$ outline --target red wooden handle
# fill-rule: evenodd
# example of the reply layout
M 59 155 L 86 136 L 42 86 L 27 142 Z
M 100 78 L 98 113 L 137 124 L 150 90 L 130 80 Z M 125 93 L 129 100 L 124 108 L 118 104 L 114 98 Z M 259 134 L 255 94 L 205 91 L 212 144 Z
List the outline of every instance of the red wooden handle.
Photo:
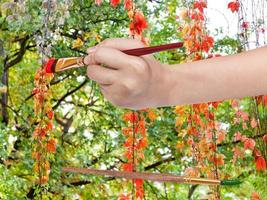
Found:
M 183 47 L 183 42 L 176 42 L 178 43 L 174 43 L 162 45 L 149 47 L 136 48 L 136 49 L 123 50 L 122 52 L 126 54 L 136 56 L 140 56 L 150 54 L 157 52 L 173 49 L 179 48 Z

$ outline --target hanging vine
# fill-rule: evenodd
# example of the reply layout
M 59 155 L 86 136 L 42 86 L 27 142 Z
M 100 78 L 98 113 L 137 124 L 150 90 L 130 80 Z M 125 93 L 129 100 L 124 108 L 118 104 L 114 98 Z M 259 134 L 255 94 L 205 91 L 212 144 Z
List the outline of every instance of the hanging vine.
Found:
M 41 10 L 43 14 L 43 18 L 42 19 L 43 25 L 41 33 L 36 33 L 35 38 L 37 46 L 37 49 L 41 55 L 41 61 L 42 65 L 37 71 L 34 78 L 34 88 L 32 91 L 34 102 L 35 126 L 33 134 L 33 145 L 32 156 L 35 161 L 34 167 L 34 171 L 38 176 L 38 184 L 41 185 L 48 183 L 50 171 L 51 162 L 56 151 L 57 140 L 53 126 L 54 113 L 51 102 L 52 96 L 52 92 L 50 87 L 50 83 L 54 76 L 52 73 L 47 73 L 45 69 L 47 64 L 46 62 L 51 56 L 51 46 L 50 40 L 53 36 L 53 32 L 50 28 L 50 24 L 60 25 L 64 23 L 64 17 L 68 15 L 68 8 L 65 4 L 69 5 L 70 1 L 68 0 L 64 0 L 60 3 L 58 3 L 54 0 L 47 0 L 42 2 Z
M 52 10 L 55 6 L 52 1 L 43 2 L 44 14 L 43 40 L 38 45 L 42 55 L 42 66 L 37 72 L 34 78 L 34 83 L 35 87 L 32 92 L 34 96 L 34 106 L 35 120 L 37 124 L 34 130 L 33 137 L 33 150 L 32 155 L 35 160 L 34 170 L 38 175 L 38 184 L 43 185 L 47 183 L 49 179 L 50 167 L 50 159 L 52 155 L 56 152 L 56 140 L 53 134 L 53 121 L 54 113 L 51 105 L 50 100 L 52 96 L 49 90 L 49 84 L 53 77 L 53 74 L 49 74 L 45 72 L 45 68 L 44 64 L 46 59 L 45 56 L 49 56 L 50 52 L 49 48 L 46 48 L 50 45 L 48 44 L 49 30 L 48 25 L 49 21 L 49 17 L 51 14 Z
M 192 159 L 193 166 L 186 169 L 185 174 L 190 177 L 206 177 L 216 179 L 220 179 L 219 167 L 224 165 L 224 155 L 217 153 L 217 143 L 221 143 L 225 137 L 225 132 L 219 128 L 218 124 L 215 123 L 215 116 L 214 111 L 219 107 L 219 102 L 212 102 L 214 103 L 202 104 L 197 104 L 190 106 L 177 106 L 174 111 L 177 115 L 176 126 L 178 133 L 179 140 L 176 147 L 180 150 L 187 146 L 189 147 L 189 156 L 192 156 L 193 160 Z M 206 22 L 205 11 L 207 7 L 207 2 L 203 0 L 196 0 L 189 3 L 185 1 L 185 9 L 180 12 L 180 21 L 183 27 L 180 27 L 187 55 L 186 62 L 195 61 L 208 58 L 221 56 L 218 54 L 212 54 L 211 50 L 214 44 L 214 38 L 209 35 L 205 26 Z M 219 199 L 220 197 L 219 187 L 210 186 L 213 192 L 209 195 L 209 199 Z

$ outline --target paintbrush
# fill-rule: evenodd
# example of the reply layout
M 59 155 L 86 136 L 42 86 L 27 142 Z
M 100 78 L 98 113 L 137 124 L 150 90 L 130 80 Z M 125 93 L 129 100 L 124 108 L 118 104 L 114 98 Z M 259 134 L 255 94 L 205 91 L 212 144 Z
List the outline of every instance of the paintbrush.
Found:
M 69 57 L 67 58 L 60 58 L 58 59 L 54 58 L 50 58 L 44 65 L 45 69 L 47 73 L 54 73 L 64 71 L 69 69 L 81 67 L 85 66 L 84 59 L 84 57 Z M 174 43 L 156 46 L 147 47 L 132 49 L 126 50 L 122 50 L 122 52 L 128 55 L 137 56 L 141 56 L 150 54 L 163 51 L 179 48 L 183 47 L 183 42 L 176 42 L 178 43 Z
M 237 185 L 242 183 L 243 182 L 237 179 L 227 180 L 221 180 L 204 178 L 192 177 L 182 176 L 178 176 L 174 174 L 158 173 L 138 172 L 118 171 L 90 169 L 86 168 L 81 168 L 63 167 L 62 170 L 64 172 L 78 173 L 85 174 L 100 175 L 129 179 L 135 179 L 133 180 L 139 179 L 152 181 L 165 182 L 170 182 L 184 184 L 194 184 L 213 185 L 217 185 L 228 186 Z

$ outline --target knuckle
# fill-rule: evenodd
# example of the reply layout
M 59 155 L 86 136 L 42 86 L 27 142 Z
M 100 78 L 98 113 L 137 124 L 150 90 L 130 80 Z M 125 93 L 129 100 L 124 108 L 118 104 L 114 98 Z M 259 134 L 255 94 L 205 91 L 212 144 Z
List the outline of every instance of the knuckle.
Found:
M 101 47 L 97 48 L 97 50 L 95 52 L 93 57 L 95 62 L 99 61 L 101 58 L 101 53 L 103 49 L 104 48 Z
M 130 78 L 122 84 L 122 90 L 125 96 L 126 94 L 127 96 L 131 95 L 136 88 L 137 88 L 138 84 L 139 83 L 135 80 L 137 79 Z
M 147 67 L 145 63 L 143 63 L 145 62 L 139 59 L 135 59 L 135 61 L 134 59 L 132 63 L 131 61 L 131 67 L 133 71 L 134 69 L 134 71 L 137 75 L 141 75 L 145 73 L 146 73 L 146 69 Z
M 101 46 L 107 46 L 111 44 L 112 43 L 112 39 L 108 38 L 109 39 L 105 39 L 105 40 L 101 42 Z

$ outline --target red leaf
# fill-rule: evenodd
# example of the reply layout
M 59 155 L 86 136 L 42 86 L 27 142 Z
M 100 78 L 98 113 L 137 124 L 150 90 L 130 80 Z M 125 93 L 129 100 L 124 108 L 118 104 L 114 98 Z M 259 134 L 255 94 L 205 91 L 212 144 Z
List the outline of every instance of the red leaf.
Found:
M 257 122 L 255 118 L 252 119 L 250 124 L 252 128 L 256 128 L 257 126 Z
M 236 100 L 232 100 L 232 102 L 231 106 L 234 108 L 238 107 L 238 101 Z
M 40 73 L 36 73 L 34 77 L 34 78 L 36 81 L 40 79 Z
M 236 132 L 234 135 L 234 141 L 240 141 L 242 138 L 242 136 L 240 132 Z
M 244 121 L 248 121 L 249 119 L 249 114 L 246 112 L 242 112 L 241 110 L 241 116 L 243 120 Z
M 139 188 L 143 186 L 143 180 L 141 179 L 136 179 L 135 182 L 136 187 Z
M 194 12 L 191 16 L 191 19 L 197 21 L 203 21 L 204 19 L 204 15 L 201 13 Z
M 206 2 L 202 1 L 198 1 L 200 2 L 194 2 L 194 9 L 198 9 L 202 14 L 205 7 L 206 9 L 207 7 L 207 6 Z
M 147 114 L 148 114 L 148 118 L 153 122 L 157 117 L 157 116 L 153 110 L 149 110 Z
M 248 29 L 249 27 L 249 22 L 243 22 L 241 26 L 243 29 Z
M 124 153 L 124 157 L 128 159 L 129 160 L 133 158 L 133 153 L 131 151 L 127 151 Z
M 39 93 L 40 91 L 40 89 L 36 88 L 35 87 L 32 91 L 33 96 L 34 95 Z
M 258 171 L 263 170 L 263 171 L 266 170 L 266 163 L 265 159 L 261 156 L 257 158 L 256 161 L 256 168 Z
M 218 136 L 217 143 L 220 143 L 225 140 L 225 133 L 221 131 L 218 133 Z
M 144 193 L 144 192 L 143 188 L 137 188 L 136 191 L 136 198 L 139 199 L 143 199 Z
M 262 102 L 264 106 L 267 106 L 267 95 L 264 95 L 262 98 Z M 263 28 L 263 30 L 264 30 L 264 29 Z
M 212 102 L 212 105 L 216 110 L 221 102 L 217 101 L 219 102 Z M 216 55 L 215 54 L 215 56 L 216 56 Z
M 121 0 L 111 0 L 110 2 L 113 7 L 115 7 L 119 4 Z
M 230 2 L 228 5 L 228 8 L 231 9 L 232 12 L 235 13 L 233 12 L 238 12 L 238 11 L 240 7 L 240 3 L 237 1 L 232 1 L 234 2 Z
M 40 160 L 41 156 L 42 155 L 38 152 L 32 152 L 32 158 L 37 159 L 35 160 Z
M 261 199 L 260 195 L 256 192 L 254 192 L 256 191 L 252 192 L 251 196 L 251 200 L 261 200 Z
M 123 119 L 124 121 L 128 122 L 133 123 L 138 121 L 138 114 L 135 112 L 128 112 L 124 114 Z
M 40 137 L 44 137 L 46 134 L 46 130 L 43 128 L 42 128 L 39 133 L 38 136 Z
M 130 11 L 132 9 L 133 5 L 133 4 L 132 0 L 124 0 L 124 6 L 126 10 Z
M 48 140 L 47 144 L 47 148 L 48 152 L 50 152 L 55 153 L 56 151 L 56 140 L 52 139 Z
M 136 193 L 136 198 L 139 199 L 137 198 L 142 199 L 143 199 L 144 194 L 143 185 L 143 180 L 139 179 L 137 179 L 136 181 L 135 179 Z
M 214 156 L 213 159 L 212 159 L 214 163 L 216 166 L 220 166 L 224 165 L 224 160 L 225 156 L 222 154 L 217 154 L 215 158 Z
M 145 18 L 142 12 L 140 11 L 136 11 L 136 13 L 135 13 L 133 22 L 130 25 L 130 30 L 132 34 L 138 33 L 136 34 L 141 35 L 142 31 L 148 27 L 146 26 L 148 26 Z
M 257 104 L 263 104 L 263 106 L 267 106 L 267 95 L 260 95 L 262 96 L 257 96 L 256 98 Z
M 133 164 L 131 163 L 124 163 L 123 166 L 123 170 L 125 171 L 132 172 L 133 170 Z
M 148 144 L 147 139 L 145 136 L 144 138 L 140 139 L 138 144 L 137 145 L 137 149 L 142 149 L 146 147 L 147 147 Z
M 126 136 L 131 136 L 132 134 L 132 128 L 130 127 L 125 127 L 122 129 L 122 133 Z
M 192 145 L 194 144 L 194 140 L 190 137 L 189 139 L 188 137 L 187 144 L 191 146 Z
M 255 159 L 255 160 L 259 157 L 261 157 L 261 152 L 256 148 L 255 147 L 253 151 L 253 155 Z
M 52 130 L 53 126 L 52 121 L 48 121 L 46 125 L 46 129 L 48 130 Z
M 41 183 L 39 184 L 44 184 L 48 182 L 48 176 L 45 175 L 41 177 L 39 181 Z
M 128 137 L 125 142 L 124 145 L 124 147 L 128 148 L 126 147 L 131 147 L 133 144 L 133 137 Z
M 180 141 L 178 141 L 176 145 L 176 148 L 181 149 L 184 147 L 184 142 Z
M 119 200 L 130 200 L 131 199 L 131 195 L 129 194 L 126 195 L 122 194 L 121 194 L 119 198 Z
M 52 110 L 49 110 L 47 113 L 47 115 L 49 119 L 53 119 L 54 113 Z
M 244 144 L 244 148 L 245 150 L 249 149 L 253 150 L 254 149 L 256 144 L 254 140 L 252 139 L 247 138 L 246 140 L 245 138 Z
M 238 158 L 241 158 L 241 160 L 244 156 L 244 152 L 239 149 L 241 148 L 237 147 L 235 147 L 234 146 L 233 151 L 234 152 L 233 159 L 234 164 Z

